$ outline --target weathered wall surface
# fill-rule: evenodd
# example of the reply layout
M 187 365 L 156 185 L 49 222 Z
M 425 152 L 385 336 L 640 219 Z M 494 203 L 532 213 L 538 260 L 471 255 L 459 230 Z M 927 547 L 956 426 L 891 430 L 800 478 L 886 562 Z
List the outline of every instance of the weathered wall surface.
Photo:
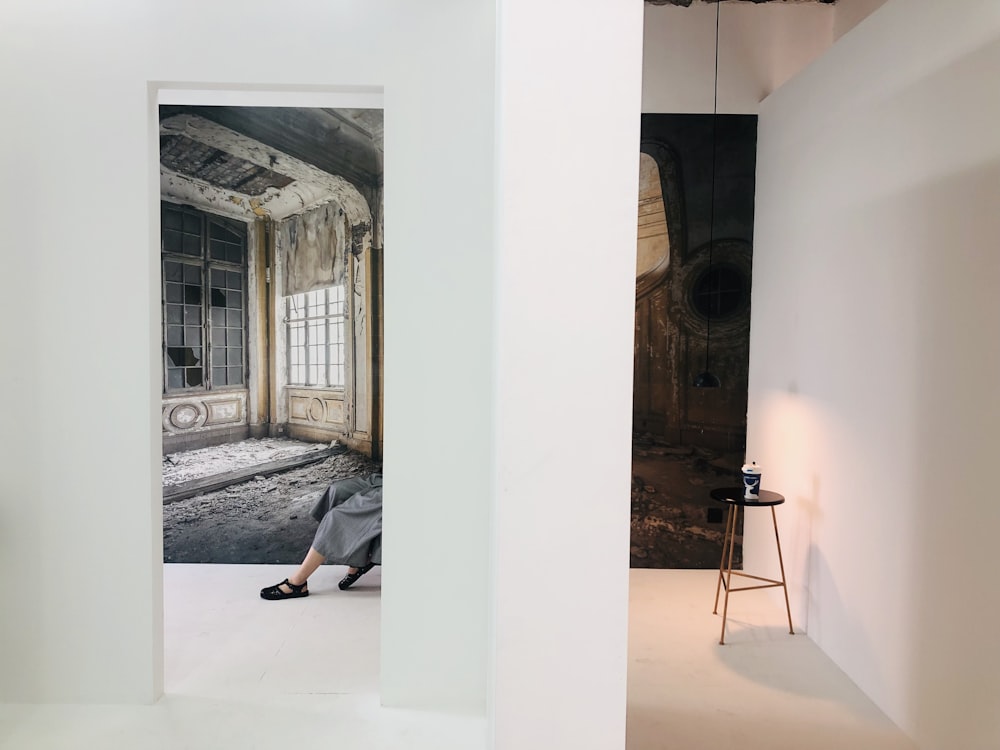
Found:
M 741 448 L 744 440 L 750 315 L 749 303 L 756 136 L 755 116 L 719 116 L 716 148 L 713 154 L 712 115 L 648 115 L 642 119 L 642 150 L 658 163 L 669 246 L 669 263 L 637 279 L 635 343 L 634 431 L 661 436 L 673 442 L 732 449 Z M 724 295 L 729 311 L 709 317 L 699 308 L 698 297 L 708 292 L 707 301 Z M 722 387 L 713 389 L 694 388 L 693 381 L 706 366 L 706 349 L 709 369 L 721 379 Z M 722 285 L 699 286 L 711 269 Z

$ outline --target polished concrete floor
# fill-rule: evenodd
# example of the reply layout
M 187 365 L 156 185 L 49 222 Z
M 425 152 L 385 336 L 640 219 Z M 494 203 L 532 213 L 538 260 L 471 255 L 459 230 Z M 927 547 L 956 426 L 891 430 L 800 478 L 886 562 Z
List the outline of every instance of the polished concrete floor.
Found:
M 913 750 L 914 745 L 805 634 L 790 635 L 785 608 L 777 589 L 733 593 L 730 597 L 725 645 L 719 645 L 722 617 L 712 614 L 718 571 L 632 569 L 630 579 L 630 597 L 627 750 L 867 750 Z
M 371 750 L 480 750 L 486 746 L 484 719 L 380 708 L 378 701 L 379 574 L 377 568 L 346 594 L 334 588 L 343 569 L 325 566 L 312 581 L 313 597 L 280 603 L 261 602 L 255 590 L 285 576 L 287 568 L 245 565 L 167 565 L 165 571 L 166 696 L 154 706 L 44 706 L 0 705 L 0 749 L 9 750 L 224 750 L 319 746 Z M 718 644 L 720 619 L 710 613 L 715 584 L 713 570 L 632 570 L 627 750 L 728 750 L 859 748 L 881 750 L 912 748 L 908 741 L 805 635 L 788 636 L 782 610 L 765 594 L 750 591 L 730 600 L 730 628 L 725 647 Z

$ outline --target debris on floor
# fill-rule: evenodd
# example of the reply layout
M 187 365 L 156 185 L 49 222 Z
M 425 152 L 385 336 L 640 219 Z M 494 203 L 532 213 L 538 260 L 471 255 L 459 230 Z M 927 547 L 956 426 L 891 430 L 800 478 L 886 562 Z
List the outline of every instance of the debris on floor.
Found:
M 724 452 L 690 445 L 676 446 L 654 437 L 642 436 L 633 440 L 631 539 L 630 566 L 634 568 L 662 568 L 693 569 L 718 568 L 721 557 L 724 528 L 723 516 L 714 512 L 709 519 L 709 510 L 723 506 L 709 498 L 710 489 L 739 483 L 743 452 Z M 742 538 L 738 532 L 734 563 L 741 562 Z
M 356 451 L 348 451 L 315 463 L 268 476 L 258 476 L 240 484 L 163 505 L 164 561 L 180 563 L 275 564 L 298 564 L 308 549 L 317 525 L 310 515 L 311 508 L 320 495 L 335 480 L 381 470 L 381 464 Z M 312 443 L 283 439 L 252 440 L 172 454 L 164 459 L 164 485 L 168 485 L 167 466 L 171 467 L 170 482 L 177 483 L 330 447 L 328 443 Z

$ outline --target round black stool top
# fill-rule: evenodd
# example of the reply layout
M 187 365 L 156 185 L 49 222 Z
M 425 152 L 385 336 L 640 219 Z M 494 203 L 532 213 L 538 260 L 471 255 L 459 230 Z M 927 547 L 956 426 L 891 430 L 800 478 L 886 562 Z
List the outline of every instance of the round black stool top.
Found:
M 710 494 L 714 500 L 733 505 L 744 506 L 772 506 L 779 505 L 785 502 L 784 496 L 775 492 L 764 490 L 758 492 L 759 498 L 753 499 L 744 497 L 745 490 L 744 486 L 711 489 Z

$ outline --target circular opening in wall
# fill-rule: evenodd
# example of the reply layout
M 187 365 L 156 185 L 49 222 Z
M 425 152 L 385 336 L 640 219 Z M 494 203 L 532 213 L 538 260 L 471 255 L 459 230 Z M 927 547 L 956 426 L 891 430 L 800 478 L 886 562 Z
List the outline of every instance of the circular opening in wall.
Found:
M 693 285 L 691 299 L 694 310 L 703 317 L 715 319 L 728 317 L 742 310 L 746 295 L 746 286 L 744 276 L 738 269 L 724 266 L 713 266 L 702 272 Z

